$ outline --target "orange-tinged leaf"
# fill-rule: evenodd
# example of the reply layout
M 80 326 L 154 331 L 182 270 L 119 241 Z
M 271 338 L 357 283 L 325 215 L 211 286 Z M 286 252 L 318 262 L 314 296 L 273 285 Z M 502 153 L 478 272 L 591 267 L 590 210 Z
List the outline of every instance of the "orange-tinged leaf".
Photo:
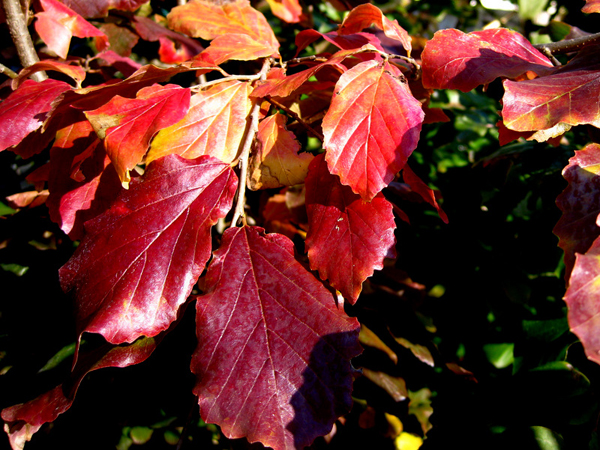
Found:
M 294 259 L 294 246 L 291 240 L 279 234 L 265 234 L 261 227 L 242 227 L 225 230 L 220 248 L 215 253 L 206 275 L 206 295 L 198 298 L 196 315 L 198 346 L 192 358 L 191 368 L 198 378 L 194 391 L 199 398 L 201 416 L 206 422 L 219 424 L 224 434 L 230 438 L 247 437 L 250 442 L 258 441 L 275 449 L 305 448 L 318 436 L 328 433 L 337 417 L 346 412 L 351 404 L 352 368 L 349 360 L 361 352 L 358 340 L 359 326 L 356 320 L 345 315 L 342 305 L 336 306 L 334 296 L 308 271 Z
M 192 159 L 202 155 L 211 155 L 227 163 L 231 163 L 237 156 L 246 125 L 246 120 L 251 108 L 251 103 L 248 97 L 251 87 L 247 82 L 231 81 L 218 84 L 204 91 L 200 91 L 191 97 L 189 110 L 183 119 L 171 126 L 160 131 L 153 141 L 145 161 L 150 162 L 168 154 L 175 154 Z
M 132 342 L 142 335 L 152 337 L 166 329 L 176 319 L 178 309 L 186 300 L 210 256 L 212 244 L 210 234 L 212 226 L 230 210 L 237 184 L 236 176 L 228 165 L 208 156 L 192 160 L 170 155 L 150 164 L 141 181 L 133 180 L 130 190 L 123 190 L 107 211 L 86 223 L 86 235 L 74 255 L 59 271 L 61 286 L 75 295 L 77 327 L 78 334 L 85 332 L 98 333 L 113 344 Z
M 339 175 L 342 184 L 349 186 L 365 200 L 370 201 L 386 186 L 391 182 L 398 171 L 403 168 L 408 158 L 417 145 L 424 116 L 420 102 L 413 97 L 401 73 L 393 66 L 375 61 L 366 61 L 357 65 L 343 74 L 336 85 L 331 105 L 323 120 L 324 146 L 326 150 L 326 159 L 331 173 Z
M 318 270 L 321 279 L 328 279 L 331 285 L 354 305 L 362 289 L 362 283 L 377 270 L 382 270 L 384 258 L 395 256 L 394 218 L 391 204 L 379 193 L 368 203 L 348 187 L 340 184 L 338 177 L 330 174 L 323 156 L 319 154 L 311 164 L 306 181 L 306 204 L 309 227 L 306 240 L 306 246 L 311 269 Z
M 596 239 L 585 254 L 577 253 L 568 288 L 564 299 L 568 306 L 568 318 L 570 329 L 581 340 L 586 354 L 589 359 L 600 365 L 600 335 L 598 331 L 600 327 L 600 303 L 599 299 L 600 291 L 600 239 Z
M 553 74 L 539 78 L 518 82 L 508 80 L 504 82 L 505 93 L 503 99 L 502 117 L 505 125 L 510 129 L 517 131 L 555 130 L 547 136 L 548 138 L 558 136 L 571 126 L 581 124 L 590 124 L 596 127 L 600 127 L 600 114 L 598 110 L 596 100 L 600 94 L 600 59 L 597 55 L 600 46 L 596 45 L 585 49 L 568 64 L 557 69 Z
M 303 183 L 308 171 L 308 167 L 314 156 L 308 153 L 297 154 L 301 147 L 297 141 L 294 134 L 285 127 L 286 117 L 281 114 L 274 114 L 264 119 L 260 122 L 257 135 L 258 147 L 251 160 L 248 181 L 249 188 L 253 190 L 274 188 L 299 184 Z
M 301 21 L 302 17 L 302 8 L 297 0 L 267 0 L 272 12 L 275 16 L 288 23 L 297 23 Z
M 41 71 L 57 71 L 66 75 L 73 79 L 79 87 L 86 76 L 86 72 L 82 67 L 52 60 L 42 60 L 24 69 L 20 72 L 18 77 L 12 80 L 11 85 L 12 89 L 16 89 L 34 73 Z
M 95 37 L 99 52 L 108 47 L 108 38 L 99 30 L 74 11 L 56 0 L 39 0 L 44 11 L 35 15 L 36 19 L 35 28 L 41 38 L 51 50 L 55 52 L 61 58 L 66 59 L 69 49 L 71 37 L 74 36 L 81 38 L 88 37 Z
M 267 48 L 271 50 L 271 55 L 276 55 L 279 44 L 270 26 L 262 13 L 252 8 L 248 0 L 235 0 L 228 2 L 213 2 L 206 0 L 192 0 L 184 5 L 173 8 L 167 17 L 170 28 L 192 37 L 199 37 L 206 40 L 211 40 L 221 35 L 234 34 L 245 34 L 252 37 L 254 41 L 261 43 Z
M 428 41 L 422 54 L 422 80 L 424 88 L 439 89 L 456 89 L 467 92 L 480 85 L 488 84 L 498 77 L 516 78 L 530 70 L 541 76 L 552 72 L 553 66 L 549 59 L 537 50 L 530 42 L 517 32 L 502 28 L 474 32 L 466 34 L 456 29 L 441 30 L 435 33 L 433 39 Z
M 379 8 L 369 3 L 365 3 L 352 9 L 339 27 L 338 32 L 339 35 L 348 35 L 357 33 L 373 25 L 384 31 L 385 36 L 400 42 L 409 56 L 412 48 L 411 43 L 411 38 L 406 31 L 398 24 L 397 20 L 391 21 L 383 14 Z
M 209 47 L 203 53 L 218 65 L 230 60 L 237 60 L 248 61 L 260 58 L 269 57 L 272 53 L 271 49 L 267 47 L 262 43 L 257 41 L 252 37 L 246 34 L 228 34 L 219 36 L 212 40 Z
M 568 282 L 575 260 L 576 253 L 582 254 L 588 251 L 593 242 L 600 234 L 600 227 L 596 225 L 600 210 L 600 144 L 590 144 L 583 149 L 575 152 L 574 156 L 569 160 L 569 164 L 563 169 L 563 176 L 568 183 L 567 188 L 556 198 L 556 203 L 563 214 L 552 231 L 559 237 L 559 247 L 564 250 L 565 278 Z
M 587 13 L 596 13 L 600 12 L 600 0 L 586 0 L 586 5 L 582 8 L 582 12 Z
M 129 172 L 141 161 L 149 146 L 151 139 L 157 131 L 170 125 L 183 118 L 188 109 L 190 100 L 190 91 L 175 85 L 154 85 L 140 90 L 135 99 L 129 99 L 118 96 L 113 97 L 110 102 L 99 108 L 85 113 L 88 119 L 99 137 L 104 140 L 106 151 L 114 165 L 122 182 L 126 188 L 131 178 Z

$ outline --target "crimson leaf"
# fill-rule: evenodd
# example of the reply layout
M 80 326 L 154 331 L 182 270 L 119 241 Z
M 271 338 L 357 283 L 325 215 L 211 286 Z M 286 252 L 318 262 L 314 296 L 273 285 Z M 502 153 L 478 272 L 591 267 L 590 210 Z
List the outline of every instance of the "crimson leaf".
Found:
M 211 249 L 210 228 L 229 211 L 237 185 L 237 179 L 228 165 L 208 156 L 187 160 L 175 155 L 170 155 L 151 164 L 141 182 L 133 182 L 130 190 L 122 192 L 108 211 L 86 223 L 87 235 L 72 258 L 59 270 L 63 290 L 75 292 L 78 332 L 96 332 L 113 344 L 135 341 L 140 335 L 153 336 L 167 328 L 175 318 L 179 307 L 186 299 L 209 258 Z
M 220 249 L 216 251 L 205 280 L 207 294 L 197 299 L 197 334 L 199 343 L 192 360 L 191 368 L 198 378 L 194 391 L 199 397 L 201 415 L 205 421 L 219 424 L 227 437 L 234 438 L 245 436 L 252 442 L 258 441 L 275 449 L 302 448 L 308 445 L 318 436 L 329 432 L 336 418 L 347 411 L 351 404 L 352 368 L 349 360 L 360 353 L 357 320 L 346 316 L 341 306 L 336 306 L 332 294 L 293 257 L 293 242 L 279 234 L 265 234 L 261 227 L 226 229 Z

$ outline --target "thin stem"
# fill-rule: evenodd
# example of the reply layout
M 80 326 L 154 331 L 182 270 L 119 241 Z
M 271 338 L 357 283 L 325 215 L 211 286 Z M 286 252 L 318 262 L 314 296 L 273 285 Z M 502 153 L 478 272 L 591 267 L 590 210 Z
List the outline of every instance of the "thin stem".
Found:
M 207 87 L 221 83 L 233 80 L 252 81 L 260 79 L 260 73 L 253 75 L 229 75 L 225 77 L 200 84 L 190 88 L 195 91 L 197 90 L 201 90 Z
M 277 108 L 282 109 L 288 115 L 295 119 L 299 123 L 312 135 L 318 139 L 322 142 L 324 141 L 324 137 L 322 134 L 315 130 L 307 123 L 296 113 L 290 109 L 286 106 L 278 102 L 270 97 L 266 97 L 265 100 L 266 100 Z
M 4 74 L 13 79 L 18 77 L 18 74 L 11 70 L 11 69 L 0 63 L 0 73 Z
M 233 227 L 237 226 L 237 223 L 240 217 L 245 221 L 245 215 L 244 211 L 245 205 L 245 194 L 250 152 L 255 136 L 258 130 L 258 124 L 262 99 L 255 97 L 252 101 L 252 108 L 250 114 L 250 122 L 244 140 L 241 154 L 239 159 L 240 171 L 240 178 L 238 188 L 237 201 L 231 225 Z M 261 70 L 258 75 L 258 79 L 264 80 L 271 65 L 271 59 L 265 59 Z
M 600 33 L 590 35 L 581 37 L 562 41 L 543 44 L 534 45 L 534 47 L 543 52 L 546 50 L 553 54 L 563 54 L 581 50 L 585 46 L 600 41 Z
M 19 0 L 2 0 L 7 22 L 12 40 L 17 50 L 21 63 L 24 67 L 28 67 L 39 61 L 36 51 L 27 28 L 27 24 Z M 37 72 L 31 75 L 31 79 L 40 82 L 48 78 L 45 72 Z

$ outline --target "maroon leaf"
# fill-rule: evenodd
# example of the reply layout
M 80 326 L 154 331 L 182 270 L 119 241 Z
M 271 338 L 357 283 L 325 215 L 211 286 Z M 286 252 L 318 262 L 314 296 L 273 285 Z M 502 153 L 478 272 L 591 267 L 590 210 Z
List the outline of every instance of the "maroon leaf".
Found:
M 132 342 L 141 335 L 152 336 L 167 328 L 175 318 L 179 307 L 186 299 L 209 257 L 211 249 L 210 229 L 230 208 L 237 185 L 237 179 L 228 165 L 207 156 L 188 161 L 174 154 L 151 163 L 141 182 L 133 182 L 130 190 L 122 192 L 109 210 L 86 224 L 87 235 L 78 248 L 75 254 L 60 270 L 61 285 L 65 291 L 75 291 L 78 333 L 91 332 L 102 334 L 110 343 Z
M 64 0 L 62 2 L 82 16 L 88 18 L 97 18 L 106 16 L 109 9 L 114 9 L 128 11 L 132 12 L 138 9 L 142 4 L 147 3 L 147 0 Z
M 455 29 L 437 31 L 432 39 L 428 41 L 422 54 L 422 68 L 423 84 L 426 88 L 437 89 L 456 89 L 467 92 L 480 85 L 487 84 L 499 77 L 515 78 L 530 70 L 540 75 L 551 73 L 553 66 L 549 59 L 540 53 L 530 42 L 517 32 L 505 29 L 493 29 L 473 32 L 467 34 Z
M 107 345 L 103 346 L 82 358 L 79 362 L 71 375 L 69 382 L 58 386 L 51 390 L 26 403 L 12 406 L 1 411 L 1 417 L 6 422 L 5 429 L 13 449 L 22 449 L 26 441 L 29 441 L 44 423 L 53 422 L 61 414 L 68 410 L 71 406 L 79 386 L 84 377 L 90 372 L 98 369 L 112 367 L 125 367 L 141 363 L 151 355 L 162 336 L 155 338 L 144 338 L 130 345 L 115 347 Z
M 448 224 L 448 218 L 445 212 L 443 211 L 438 202 L 434 191 L 417 176 L 408 165 L 405 165 L 403 172 L 403 179 L 410 187 L 412 191 L 420 195 L 422 199 L 428 203 L 436 209 L 440 217 L 444 223 Z
M 324 146 L 327 150 L 326 159 L 331 173 L 339 175 L 342 183 L 351 187 L 353 191 L 368 201 L 392 181 L 395 175 L 404 165 L 417 144 L 424 116 L 420 102 L 413 97 L 404 78 L 398 69 L 386 62 L 366 61 L 357 65 L 343 74 L 336 85 L 331 105 L 323 121 Z
M 590 144 L 580 151 L 576 151 L 574 156 L 569 160 L 569 164 L 563 169 L 563 176 L 569 184 L 565 190 L 557 197 L 556 202 L 562 214 L 553 231 L 559 238 L 559 247 L 564 250 L 565 272 L 565 279 L 568 280 L 575 261 L 575 253 L 586 253 L 594 241 L 600 234 L 600 229 L 597 225 L 597 219 L 600 213 L 600 144 Z
M 110 102 L 95 110 L 85 112 L 86 116 L 94 128 L 99 137 L 104 140 L 107 152 L 117 171 L 119 177 L 126 187 L 130 180 L 129 171 L 135 167 L 142 159 L 150 144 L 151 139 L 160 129 L 165 128 L 177 122 L 184 117 L 189 108 L 190 96 L 190 90 L 176 85 L 154 85 L 140 90 L 135 99 L 129 99 L 118 96 L 113 97 Z
M 311 163 L 306 181 L 306 202 L 309 224 L 306 242 L 311 269 L 318 270 L 322 279 L 328 279 L 331 285 L 342 293 L 351 303 L 355 303 L 361 291 L 364 280 L 383 267 L 383 261 L 386 256 L 395 256 L 394 217 L 391 204 L 379 192 L 371 202 L 367 202 L 349 188 L 342 185 L 337 177 L 329 173 L 323 155 L 319 155 Z
M 144 40 L 153 41 L 159 41 L 160 45 L 159 51 L 159 55 L 162 61 L 168 64 L 174 64 L 183 62 L 188 60 L 202 51 L 203 47 L 196 41 L 186 36 L 168 29 L 162 25 L 148 18 L 141 16 L 135 16 L 132 23 L 137 32 Z
M 40 83 L 30 80 L 26 81 L 1 104 L 0 113 L 0 151 L 18 144 L 30 133 L 40 128 L 46 121 L 52 108 L 53 101 L 63 92 L 72 89 L 70 85 L 61 81 L 48 79 Z
M 589 359 L 600 364 L 600 335 L 598 331 L 600 327 L 600 304 L 598 300 L 600 293 L 600 239 L 597 238 L 585 254 L 577 253 L 568 288 L 564 299 L 568 306 L 568 320 L 571 331 L 578 336 L 582 343 L 586 354 Z
M 216 251 L 205 280 L 207 294 L 197 299 L 197 332 L 199 345 L 193 357 L 191 367 L 198 378 L 194 393 L 199 396 L 201 416 L 206 422 L 219 424 L 225 435 L 231 438 L 246 436 L 252 442 L 258 441 L 275 449 L 304 448 L 318 436 L 329 432 L 336 418 L 347 411 L 351 404 L 352 368 L 349 360 L 360 353 L 358 321 L 346 316 L 341 306 L 337 307 L 331 293 L 294 259 L 292 241 L 279 234 L 265 234 L 261 227 L 244 227 L 225 230 L 220 249 Z

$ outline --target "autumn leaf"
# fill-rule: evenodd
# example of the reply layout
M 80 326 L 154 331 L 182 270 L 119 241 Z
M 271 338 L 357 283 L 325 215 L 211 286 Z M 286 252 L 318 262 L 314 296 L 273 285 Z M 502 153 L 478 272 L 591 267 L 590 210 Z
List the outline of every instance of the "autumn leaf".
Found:
M 575 155 L 569 160 L 569 164 L 563 169 L 563 176 L 568 183 L 567 188 L 556 198 L 556 204 L 563 213 L 553 231 L 559 238 L 559 247 L 564 250 L 565 273 L 565 281 L 569 279 L 575 260 L 576 253 L 585 254 L 594 241 L 600 234 L 600 229 L 597 225 L 597 219 L 600 213 L 600 144 L 590 144 L 581 150 L 575 151 Z
M 405 166 L 402 173 L 404 181 L 409 185 L 411 190 L 419 195 L 425 201 L 435 208 L 443 222 L 447 224 L 449 222 L 446 214 L 442 209 L 437 200 L 434 189 L 432 189 L 417 176 L 407 164 Z
M 21 449 L 41 427 L 45 423 L 52 422 L 71 407 L 80 384 L 83 379 L 88 373 L 102 368 L 115 367 L 126 367 L 143 362 L 152 354 L 162 336 L 154 338 L 143 338 L 129 345 L 115 347 L 108 345 L 102 346 L 81 358 L 74 370 L 68 382 L 58 386 L 26 403 L 12 406 L 2 410 L 1 416 L 5 423 L 5 429 L 13 449 Z
M 586 5 L 582 8 L 582 12 L 587 13 L 596 13 L 600 12 L 600 0 L 586 0 Z
M 99 333 L 112 344 L 132 342 L 141 335 L 153 336 L 166 329 L 175 318 L 179 307 L 186 299 L 210 256 L 211 248 L 210 228 L 229 211 L 237 185 L 236 177 L 228 165 L 208 156 L 189 161 L 173 154 L 151 163 L 141 182 L 133 182 L 130 190 L 122 191 L 109 210 L 86 224 L 86 235 L 74 255 L 60 270 L 61 285 L 65 291 L 73 291 L 76 301 L 77 332 Z
M 104 142 L 107 153 L 112 161 L 125 188 L 131 179 L 129 172 L 140 162 L 148 149 L 151 139 L 157 131 L 179 121 L 187 112 L 190 99 L 190 90 L 176 85 L 154 85 L 140 90 L 134 100 L 116 96 L 99 109 L 84 112 L 97 134 Z
M 589 249 L 585 254 L 577 253 L 564 299 L 568 306 L 568 318 L 570 330 L 581 340 L 587 357 L 600 365 L 600 337 L 598 333 L 600 326 L 600 304 L 598 300 L 600 292 L 600 240 L 596 238 Z
M 160 45 L 159 50 L 159 55 L 162 62 L 169 64 L 174 64 L 183 62 L 188 60 L 202 51 L 203 47 L 196 41 L 186 36 L 168 29 L 162 25 L 146 17 L 140 16 L 135 16 L 132 23 L 135 29 L 142 39 L 149 41 L 159 41 Z
M 83 238 L 84 232 L 83 224 L 108 209 L 110 204 L 114 200 L 121 189 L 121 185 L 117 175 L 108 158 L 101 142 L 96 135 L 88 121 L 84 119 L 59 130 L 56 135 L 56 140 L 50 152 L 50 170 L 48 182 L 50 193 L 47 203 L 51 219 L 66 233 L 74 240 Z
M 205 0 L 194 0 L 183 5 L 173 8 L 167 17 L 170 28 L 192 37 L 199 37 L 206 40 L 212 40 L 222 35 L 235 34 L 245 34 L 249 36 L 255 41 L 261 43 L 266 48 L 270 50 L 270 55 L 277 55 L 279 44 L 270 26 L 262 13 L 252 8 L 248 0 L 234 0 L 230 2 L 222 2 L 218 3 Z
M 411 38 L 406 31 L 398 23 L 396 19 L 392 21 L 387 18 L 378 7 L 369 3 L 365 3 L 352 9 L 338 28 L 338 35 L 348 35 L 357 33 L 373 25 L 382 30 L 386 36 L 400 42 L 410 57 L 412 47 L 411 44 Z
M 520 34 L 514 31 L 500 28 L 473 32 L 467 34 L 455 29 L 442 30 L 435 33 L 432 39 L 428 41 L 422 54 L 422 79 L 424 88 L 437 89 L 457 89 L 467 93 L 478 86 L 487 84 L 499 77 L 515 78 L 530 70 L 542 76 L 552 72 L 553 66 L 549 59 L 543 55 L 526 39 Z
M 356 302 L 362 289 L 362 283 L 377 270 L 382 270 L 384 257 L 395 256 L 394 217 L 391 204 L 379 193 L 368 203 L 348 187 L 341 184 L 336 176 L 330 174 L 323 156 L 319 154 L 311 164 L 306 181 L 306 205 L 308 216 L 309 228 L 306 239 L 306 244 L 311 270 L 318 270 L 322 280 L 328 279 L 331 285 L 342 293 L 344 297 L 352 303 Z
M 286 117 L 281 114 L 275 114 L 265 118 L 260 122 L 257 134 L 257 149 L 251 159 L 248 180 L 249 188 L 253 190 L 274 188 L 299 184 L 303 183 L 308 171 L 308 167 L 313 157 L 310 153 L 297 154 L 301 147 L 294 134 L 285 127 Z
M 208 57 L 218 65 L 230 60 L 236 60 L 249 61 L 270 56 L 272 51 L 262 43 L 255 40 L 250 36 L 246 34 L 229 34 L 218 36 L 212 40 L 209 47 L 202 54 Z
M 49 79 L 39 83 L 32 80 L 27 80 L 5 100 L 1 103 L 0 114 L 0 151 L 19 144 L 28 134 L 42 127 L 46 122 L 53 107 L 53 103 L 62 92 L 72 89 L 70 85 L 65 82 Z
M 114 9 L 133 12 L 145 3 L 147 3 L 147 0 L 77 0 L 63 0 L 62 2 L 82 16 L 88 18 L 98 18 L 107 16 L 109 9 Z
M 19 76 L 11 81 L 11 88 L 16 89 L 33 74 L 42 71 L 56 71 L 68 76 L 74 80 L 79 88 L 82 82 L 86 77 L 86 71 L 80 66 L 74 65 L 53 60 L 43 60 L 30 65 L 19 72 Z
M 193 392 L 198 395 L 201 415 L 206 422 L 217 423 L 228 438 L 247 437 L 250 442 L 258 441 L 275 449 L 304 448 L 318 436 L 328 433 L 337 417 L 346 412 L 351 404 L 352 368 L 349 360 L 360 353 L 358 321 L 346 316 L 341 305 L 337 306 L 331 293 L 295 259 L 292 240 L 277 234 L 266 234 L 258 226 L 226 229 L 220 248 L 215 253 L 205 279 L 206 295 L 197 298 L 197 325 L 198 346 L 193 356 L 191 367 L 198 379 Z
M 302 8 L 297 0 L 267 0 L 272 12 L 275 16 L 288 23 L 297 23 L 301 21 L 302 17 Z
M 600 128 L 600 115 L 597 110 L 595 99 L 600 93 L 600 59 L 597 55 L 600 45 L 595 45 L 585 49 L 575 58 L 566 65 L 557 69 L 555 73 L 539 78 L 518 82 L 508 80 L 504 81 L 505 93 L 503 99 L 502 117 L 505 125 L 515 131 L 552 131 L 537 140 L 543 140 L 560 135 L 569 129 L 572 125 L 589 124 Z
M 168 154 L 175 154 L 192 159 L 202 155 L 210 155 L 220 159 L 224 162 L 231 163 L 237 156 L 240 144 L 246 128 L 246 120 L 251 108 L 251 102 L 248 97 L 251 88 L 249 83 L 237 81 L 228 81 L 216 85 L 204 91 L 200 91 L 191 97 L 189 111 L 180 121 L 160 131 L 156 136 L 145 160 L 150 162 Z
M 331 173 L 339 175 L 342 184 L 349 186 L 365 200 L 370 201 L 388 184 L 392 181 L 395 175 L 404 165 L 417 144 L 424 116 L 420 103 L 412 95 L 400 72 L 388 63 L 382 63 L 375 61 L 366 61 L 357 65 L 343 74 L 336 85 L 331 105 L 323 120 L 324 146 L 326 150 L 326 159 Z
M 69 49 L 71 39 L 72 35 L 80 38 L 91 37 L 95 37 L 99 52 L 108 47 L 108 38 L 99 30 L 74 11 L 57 0 L 39 0 L 44 11 L 36 14 L 35 28 L 41 39 L 45 42 L 49 49 L 56 53 L 61 59 L 66 59 Z

